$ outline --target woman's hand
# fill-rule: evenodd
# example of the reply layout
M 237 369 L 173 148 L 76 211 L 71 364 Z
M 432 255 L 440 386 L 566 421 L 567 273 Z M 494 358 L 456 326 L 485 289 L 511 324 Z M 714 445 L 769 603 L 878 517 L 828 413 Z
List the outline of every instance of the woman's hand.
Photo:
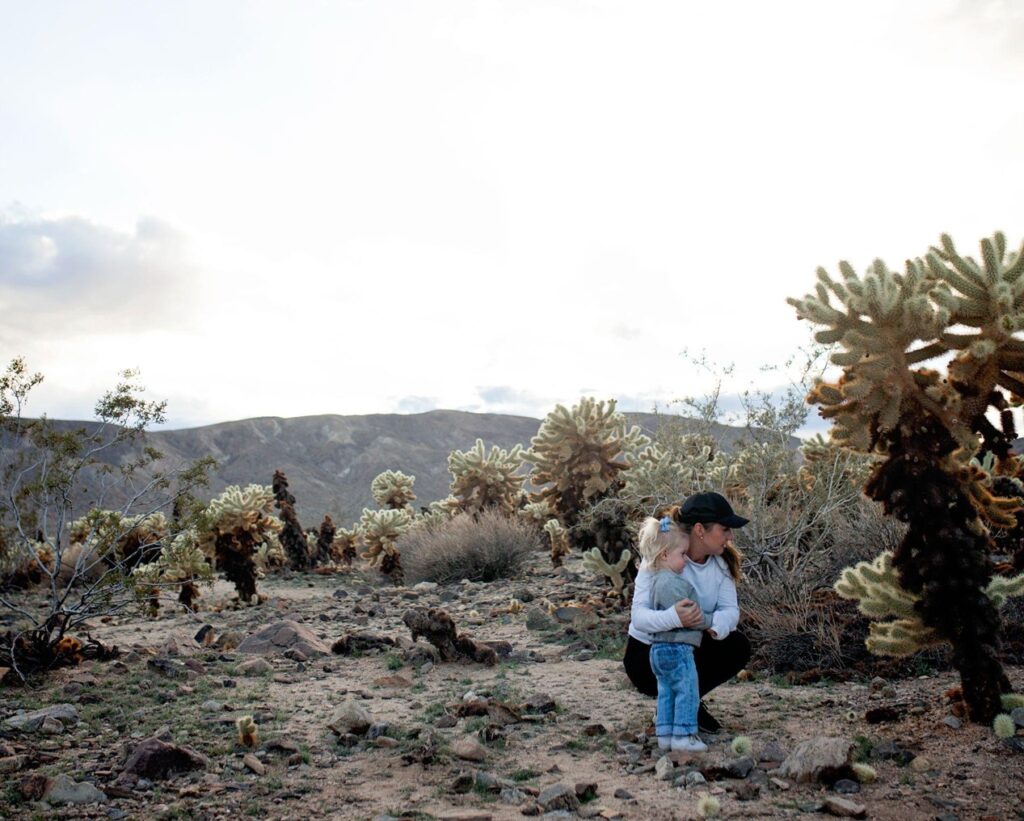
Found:
M 701 627 L 704 622 L 703 614 L 698 604 L 688 599 L 684 599 L 677 602 L 674 606 L 682 627 L 691 629 Z

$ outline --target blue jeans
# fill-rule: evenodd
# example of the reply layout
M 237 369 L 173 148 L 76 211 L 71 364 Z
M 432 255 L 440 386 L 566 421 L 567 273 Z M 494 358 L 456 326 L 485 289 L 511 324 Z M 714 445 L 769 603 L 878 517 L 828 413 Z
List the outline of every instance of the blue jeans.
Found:
M 693 657 L 693 647 L 683 643 L 652 643 L 650 653 L 651 667 L 657 678 L 657 711 L 655 727 L 657 737 L 685 736 L 697 733 L 697 713 L 699 701 L 697 672 Z

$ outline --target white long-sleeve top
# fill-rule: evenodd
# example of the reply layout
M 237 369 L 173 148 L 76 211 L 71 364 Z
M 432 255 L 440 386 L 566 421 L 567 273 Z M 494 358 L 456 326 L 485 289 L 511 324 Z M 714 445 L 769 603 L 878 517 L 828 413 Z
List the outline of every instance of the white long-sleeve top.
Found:
M 735 629 L 739 620 L 739 611 L 736 587 L 723 558 L 710 555 L 702 565 L 692 561 L 687 561 L 681 574 L 693 587 L 696 593 L 696 600 L 704 614 L 706 622 L 719 640 L 723 639 Z M 674 608 L 655 610 L 650 607 L 650 593 L 654 575 L 643 562 L 636 577 L 632 603 L 629 635 L 646 644 L 650 644 L 655 633 L 682 627 Z

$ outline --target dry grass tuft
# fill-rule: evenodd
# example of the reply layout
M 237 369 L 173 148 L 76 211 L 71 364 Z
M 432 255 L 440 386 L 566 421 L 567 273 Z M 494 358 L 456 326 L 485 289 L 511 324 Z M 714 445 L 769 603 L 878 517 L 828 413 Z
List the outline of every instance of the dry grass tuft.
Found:
M 447 583 L 466 579 L 485 582 L 516 577 L 525 561 L 543 548 L 539 532 L 534 526 L 514 517 L 510 518 L 495 511 L 486 511 L 476 515 L 460 514 L 449 520 L 412 531 L 400 539 L 397 546 L 402 558 L 407 584 L 428 581 Z

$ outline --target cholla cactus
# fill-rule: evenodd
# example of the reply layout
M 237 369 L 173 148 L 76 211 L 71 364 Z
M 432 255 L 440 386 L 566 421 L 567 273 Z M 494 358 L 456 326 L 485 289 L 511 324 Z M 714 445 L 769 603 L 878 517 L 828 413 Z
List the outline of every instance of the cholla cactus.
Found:
M 559 404 L 543 421 L 525 457 L 534 463 L 531 482 L 542 489 L 533 501 L 546 501 L 562 523 L 569 530 L 574 543 L 583 548 L 598 547 L 606 561 L 616 562 L 624 549 L 628 549 L 632 537 L 628 525 L 618 514 L 593 519 L 584 527 L 576 527 L 584 510 L 604 499 L 614 497 L 624 486 L 623 473 L 630 467 L 631 459 L 651 442 L 636 426 L 627 429 L 625 417 L 616 411 L 616 400 L 604 402 L 585 397 L 570 410 Z
M 997 658 L 999 612 L 990 597 L 980 595 L 993 577 L 989 528 L 1015 528 L 1021 498 L 993 494 L 998 477 L 1021 477 L 1021 465 L 1010 446 L 1016 435 L 1010 409 L 1024 398 L 1024 340 L 1015 335 L 1024 328 L 1024 250 L 1008 253 L 1004 236 L 999 233 L 981 242 L 982 262 L 960 255 L 947 235 L 921 259 L 908 260 L 901 275 L 877 260 L 862 278 L 847 262 L 840 263 L 841 282 L 819 269 L 816 293 L 790 300 L 801 316 L 824 328 L 815 335 L 819 342 L 843 346 L 831 359 L 845 370 L 837 383 L 819 382 L 807 398 L 821 406 L 821 415 L 833 420 L 832 439 L 839 445 L 885 457 L 873 471 L 864 491 L 910 527 L 892 559 L 901 588 L 920 598 L 914 609 L 925 627 L 953 644 L 953 660 L 961 676 L 965 698 L 974 721 L 989 723 L 999 710 L 999 694 L 1010 686 Z M 917 365 L 946 354 L 952 354 L 947 376 Z M 989 408 L 999 415 L 999 428 L 988 419 Z M 980 466 L 988 458 L 993 470 Z
M 375 477 L 371 484 L 371 491 L 374 498 L 381 507 L 391 509 L 410 509 L 410 503 L 417 498 L 412 488 L 416 478 L 397 471 L 388 470 Z
M 330 548 L 331 559 L 337 563 L 350 567 L 357 554 L 357 550 L 360 540 L 360 531 L 357 527 L 352 529 L 336 528 Z
M 199 547 L 196 532 L 187 529 L 176 536 L 155 561 L 138 565 L 132 573 L 132 582 L 138 598 L 146 603 L 146 607 L 151 616 L 156 616 L 159 608 L 159 593 L 162 588 L 176 584 L 180 585 L 179 602 L 190 610 L 194 608 L 195 601 L 199 596 L 199 583 L 213 584 L 212 568 Z
M 263 542 L 258 547 L 253 557 L 257 570 L 257 578 L 264 578 L 267 573 L 284 568 L 288 565 L 288 558 L 277 534 L 278 533 L 267 533 Z
M 544 531 L 549 538 L 551 563 L 555 567 L 561 567 L 563 563 L 563 558 L 571 553 L 568 538 L 568 532 L 557 519 L 552 519 L 544 524 Z
M 294 508 L 295 498 L 290 492 L 287 478 L 283 471 L 277 469 L 273 475 L 272 488 L 275 499 L 274 505 L 279 511 L 279 516 L 283 524 L 279 534 L 280 541 L 288 557 L 290 566 L 297 570 L 307 570 L 310 564 L 310 556 L 305 533 L 299 522 Z
M 548 521 L 555 515 L 546 501 L 541 502 L 531 502 L 526 504 L 518 510 L 517 514 L 521 519 L 542 529 Z
M 635 502 L 639 507 L 650 508 L 659 507 L 677 500 L 688 491 L 696 492 L 704 490 L 730 490 L 735 470 L 732 462 L 709 435 L 697 434 L 685 434 L 672 440 L 668 446 L 655 442 L 642 449 L 632 461 L 631 467 L 622 474 L 625 485 L 621 495 Z
M 72 544 L 79 544 L 89 548 L 94 555 L 101 557 L 108 566 L 117 567 L 126 572 L 130 572 L 139 564 L 150 561 L 158 555 L 168 532 L 168 522 L 165 515 L 160 512 L 130 516 L 124 516 L 116 511 L 95 508 L 69 525 L 69 539 Z
M 251 484 L 244 489 L 236 485 L 229 486 L 217 497 L 212 500 L 203 515 L 203 523 L 199 535 L 199 544 L 204 554 L 212 559 L 223 571 L 227 579 L 233 582 L 242 601 L 251 601 L 256 595 L 257 568 L 254 561 L 254 555 L 260 546 L 267 542 L 270 535 L 278 533 L 282 527 L 280 521 L 271 514 L 275 497 L 271 487 Z
M 629 550 L 624 550 L 617 561 L 613 564 L 606 562 L 597 548 L 593 548 L 583 554 L 583 567 L 593 573 L 605 576 L 610 580 L 612 587 L 616 594 L 621 594 L 624 588 L 625 582 L 624 572 L 631 563 L 632 555 Z
M 403 575 L 399 553 L 395 546 L 397 539 L 408 530 L 413 518 L 408 511 L 391 509 L 377 510 L 364 509 L 360 522 L 359 528 L 365 547 L 362 557 L 372 565 L 376 566 L 385 574 L 390 576 L 397 585 L 401 582 Z
M 482 439 L 477 439 L 473 448 L 465 452 L 454 450 L 448 458 L 448 467 L 453 479 L 451 485 L 452 494 L 459 500 L 460 509 L 473 514 L 493 507 L 510 515 L 518 509 L 522 500 L 522 485 L 526 476 L 516 475 L 523 463 L 522 447 L 518 445 L 507 451 L 494 444 L 488 454 Z

